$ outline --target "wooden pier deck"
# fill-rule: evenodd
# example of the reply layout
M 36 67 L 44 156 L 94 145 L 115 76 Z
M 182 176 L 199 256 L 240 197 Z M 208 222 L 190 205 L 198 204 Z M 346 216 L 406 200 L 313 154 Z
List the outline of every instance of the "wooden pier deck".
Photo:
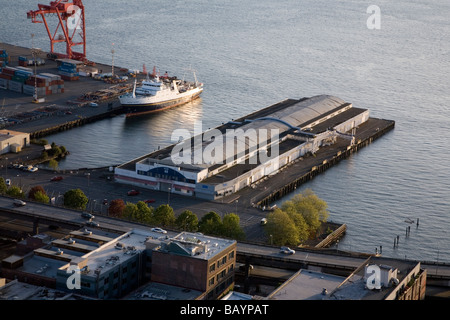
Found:
M 266 208 L 276 201 L 288 194 L 294 191 L 301 185 L 328 169 L 342 160 L 346 159 L 353 153 L 366 146 L 394 128 L 396 121 L 375 118 L 371 118 L 356 130 L 356 142 L 353 146 L 349 146 L 349 140 L 338 138 L 336 143 L 330 146 L 320 148 L 314 156 L 310 155 L 304 157 L 283 168 L 276 174 L 267 178 L 258 184 L 244 189 L 222 200 L 229 203 L 238 200 L 240 206 Z

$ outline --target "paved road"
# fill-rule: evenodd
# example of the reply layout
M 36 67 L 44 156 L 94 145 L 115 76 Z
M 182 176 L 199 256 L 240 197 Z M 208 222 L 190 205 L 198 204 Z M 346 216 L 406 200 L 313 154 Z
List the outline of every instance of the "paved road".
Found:
M 93 212 L 98 215 L 107 215 L 107 206 L 103 205 L 103 200 L 123 199 L 126 202 L 131 202 L 135 203 L 140 200 L 145 200 L 152 199 L 156 201 L 150 205 L 155 208 L 163 204 L 169 204 L 174 210 L 176 215 L 187 209 L 195 213 L 199 219 L 205 214 L 211 211 L 218 213 L 221 217 L 229 213 L 237 213 L 240 218 L 241 226 L 246 233 L 247 240 L 254 241 L 267 241 L 264 230 L 260 225 L 261 218 L 265 216 L 266 212 L 250 207 L 239 206 L 239 201 L 223 202 L 206 201 L 204 200 L 163 192 L 144 189 L 139 189 L 141 193 L 136 196 L 128 196 L 127 192 L 134 187 L 127 185 L 121 184 L 114 182 L 113 175 L 108 168 L 98 169 L 57 172 L 46 170 L 40 170 L 34 173 L 26 172 L 16 169 L 8 168 L 10 169 L 2 168 L 1 176 L 11 179 L 13 185 L 18 185 L 23 189 L 26 195 L 32 187 L 40 185 L 44 188 L 49 196 L 55 198 L 57 205 L 62 205 L 63 201 L 62 197 L 65 192 L 71 189 L 79 188 L 87 195 L 90 200 L 88 204 L 87 211 Z M 58 181 L 50 181 L 53 176 L 62 176 L 64 180 Z
M 351 269 L 356 269 L 367 259 L 363 256 L 354 256 L 334 254 L 323 252 L 314 252 L 307 250 L 296 249 L 295 254 L 288 255 L 281 253 L 278 247 L 253 244 L 238 242 L 237 248 L 238 252 L 271 257 L 295 259 L 305 263 L 309 263 L 330 265 L 345 267 Z M 28 202 L 26 206 L 17 208 L 13 204 L 13 200 L 6 197 L 0 197 L 0 208 L 13 209 L 23 212 L 36 214 L 46 217 L 55 217 L 80 224 L 81 228 L 87 220 L 83 218 L 78 211 L 41 204 Z M 123 220 L 115 219 L 106 216 L 96 215 L 94 220 L 98 222 L 100 226 L 109 230 L 109 231 L 116 230 L 123 232 L 129 231 L 134 228 L 139 228 L 145 230 L 150 231 L 152 227 L 128 222 Z M 438 275 L 442 277 L 450 278 L 450 265 L 441 264 L 439 265 L 434 265 L 423 262 L 423 267 L 427 269 L 429 274 L 432 276 Z M 179 232 L 173 232 L 169 230 L 167 236 L 175 236 Z

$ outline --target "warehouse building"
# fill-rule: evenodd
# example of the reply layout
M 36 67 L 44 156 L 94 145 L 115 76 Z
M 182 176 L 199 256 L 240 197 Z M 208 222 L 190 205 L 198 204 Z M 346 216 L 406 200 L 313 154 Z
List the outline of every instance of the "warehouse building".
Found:
M 191 137 L 182 130 L 173 134 L 173 138 L 184 137 L 180 142 L 115 167 L 115 177 L 116 181 L 150 189 L 164 191 L 211 200 L 218 199 L 236 192 L 259 181 L 268 176 L 276 174 L 280 169 L 307 154 L 314 154 L 320 148 L 333 144 L 339 139 L 347 139 L 349 145 L 354 144 L 353 130 L 369 119 L 369 110 L 357 108 L 337 97 L 326 95 L 321 95 L 308 98 L 288 99 L 243 117 L 224 124 L 214 129 L 197 134 Z
M 0 130 L 0 154 L 3 154 L 11 152 L 15 153 L 19 152 L 24 148 L 30 146 L 30 137 L 29 133 L 26 133 L 9 130 Z

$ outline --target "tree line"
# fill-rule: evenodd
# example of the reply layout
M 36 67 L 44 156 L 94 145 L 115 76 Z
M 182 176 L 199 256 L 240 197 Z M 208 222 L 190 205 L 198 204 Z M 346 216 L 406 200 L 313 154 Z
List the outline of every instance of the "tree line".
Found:
M 126 202 L 121 199 L 116 199 L 109 202 L 108 215 L 114 217 L 140 223 L 192 232 L 200 232 L 210 235 L 231 238 L 238 240 L 245 240 L 245 234 L 240 225 L 240 217 L 234 213 L 226 214 L 222 217 L 214 211 L 209 212 L 198 219 L 198 215 L 187 209 L 176 217 L 173 208 L 165 203 L 155 208 L 140 200 L 136 203 Z M 307 189 L 285 202 L 278 208 L 268 214 L 264 230 L 269 242 L 276 245 L 285 245 L 298 246 L 310 239 L 316 237 L 323 223 L 327 221 L 329 215 L 326 202 L 318 197 L 311 189 Z M 85 210 L 90 199 L 79 189 L 72 189 L 64 193 L 64 207 L 80 210 Z M 27 197 L 18 186 L 7 186 L 4 179 L 0 176 L 0 193 L 22 199 Z M 45 203 L 49 203 L 50 199 L 42 186 L 35 186 L 28 192 L 28 198 L 34 201 Z
M 301 193 L 297 194 L 290 200 L 284 202 L 281 207 L 276 209 L 267 215 L 267 223 L 265 226 L 265 231 L 273 244 L 297 246 L 312 238 L 316 237 L 319 230 L 322 224 L 327 221 L 329 215 L 326 202 L 318 197 L 311 189 L 306 189 Z
M 201 232 L 205 234 L 222 237 L 232 238 L 238 240 L 245 240 L 245 234 L 240 225 L 240 220 L 239 216 L 233 213 L 225 214 L 222 219 L 216 212 L 211 211 L 199 219 L 196 214 L 189 210 L 185 210 L 176 217 L 173 208 L 166 204 L 154 208 L 143 201 L 138 201 L 137 203 L 125 202 L 121 199 L 116 199 L 109 202 L 108 215 L 114 217 L 144 224 L 163 227 L 192 232 Z M 0 193 L 16 198 L 23 199 L 27 197 L 31 200 L 47 204 L 51 201 L 45 190 L 42 186 L 35 186 L 31 188 L 27 196 L 19 186 L 7 186 L 4 179 L 0 176 Z M 71 189 L 64 193 L 63 198 L 65 207 L 80 210 L 85 210 L 89 201 L 88 197 L 84 193 L 81 189 Z
M 154 225 L 192 232 L 201 232 L 205 234 L 222 237 L 232 238 L 238 240 L 245 240 L 245 234 L 243 230 L 240 226 L 240 219 L 238 215 L 234 213 L 225 214 L 222 219 L 216 212 L 212 211 L 204 215 L 199 220 L 197 215 L 189 210 L 185 210 L 176 217 L 173 208 L 167 204 L 163 204 L 155 208 L 142 201 L 135 203 L 125 202 L 121 199 L 111 200 L 108 210 L 109 217 L 110 216 L 146 224 Z

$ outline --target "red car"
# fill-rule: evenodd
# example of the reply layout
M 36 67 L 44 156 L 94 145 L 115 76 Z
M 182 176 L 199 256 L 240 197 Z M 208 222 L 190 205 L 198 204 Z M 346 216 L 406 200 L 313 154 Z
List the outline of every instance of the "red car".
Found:
M 63 180 L 63 177 L 61 176 L 56 176 L 52 178 L 51 177 L 51 181 L 58 181 Z
M 139 191 L 135 190 L 131 190 L 127 192 L 128 196 L 132 196 L 139 195 L 140 193 Z
M 153 199 L 148 199 L 143 202 L 147 203 L 153 203 L 157 200 Z

